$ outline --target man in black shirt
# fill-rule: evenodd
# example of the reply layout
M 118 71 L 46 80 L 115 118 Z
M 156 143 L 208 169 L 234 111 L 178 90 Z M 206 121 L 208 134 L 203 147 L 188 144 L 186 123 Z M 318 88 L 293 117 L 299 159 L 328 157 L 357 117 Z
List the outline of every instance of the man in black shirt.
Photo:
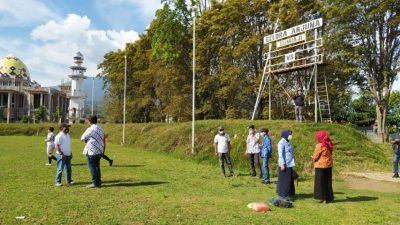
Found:
M 295 105 L 295 110 L 296 122 L 301 122 L 303 117 L 302 116 L 302 111 L 304 104 L 304 100 L 305 96 L 303 95 L 301 90 L 298 90 L 296 95 L 293 98 Z

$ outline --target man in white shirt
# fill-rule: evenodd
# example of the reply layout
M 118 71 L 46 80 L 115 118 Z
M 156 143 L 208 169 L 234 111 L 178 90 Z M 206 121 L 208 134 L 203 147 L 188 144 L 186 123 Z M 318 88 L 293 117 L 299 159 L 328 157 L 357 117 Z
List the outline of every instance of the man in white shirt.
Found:
M 224 128 L 223 127 L 219 127 L 218 132 L 214 139 L 214 145 L 215 155 L 217 155 L 219 160 L 221 175 L 225 177 L 225 172 L 224 163 L 225 161 L 227 165 L 230 172 L 229 177 L 234 175 L 231 162 L 230 155 L 229 155 L 231 147 L 230 142 L 230 136 L 224 132 Z
M 55 138 L 55 146 L 56 152 L 55 156 L 57 159 L 57 168 L 55 182 L 55 186 L 61 186 L 61 183 L 62 173 L 65 167 L 66 170 L 66 179 L 67 185 L 71 185 L 73 183 L 72 180 L 71 159 L 72 153 L 71 148 L 71 144 L 69 132 L 69 128 L 67 124 L 62 124 L 60 127 L 60 132 Z
M 259 146 L 259 135 L 256 131 L 254 125 L 250 125 L 248 128 L 249 134 L 246 143 L 247 143 L 246 150 L 245 154 L 247 154 L 249 159 L 251 172 L 252 172 L 251 176 L 256 176 L 256 172 L 255 168 L 256 166 L 259 173 L 259 177 L 262 178 L 261 165 L 260 167 L 259 159 L 259 155 L 260 151 Z
M 100 160 L 102 155 L 103 155 L 105 143 L 104 132 L 102 128 L 97 124 L 97 116 L 91 116 L 86 120 L 90 126 L 84 133 L 80 139 L 86 143 L 84 148 L 83 153 L 87 158 L 87 162 L 92 178 L 92 184 L 87 186 L 87 188 L 97 188 L 101 186 L 101 181 Z

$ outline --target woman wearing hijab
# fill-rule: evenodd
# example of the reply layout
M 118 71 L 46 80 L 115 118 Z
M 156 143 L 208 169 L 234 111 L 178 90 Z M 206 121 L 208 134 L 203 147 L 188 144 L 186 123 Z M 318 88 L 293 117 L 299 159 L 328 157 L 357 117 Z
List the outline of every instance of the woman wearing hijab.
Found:
M 277 194 L 281 197 L 288 199 L 292 199 L 295 194 L 295 190 L 293 174 L 293 167 L 295 166 L 294 155 L 293 147 L 290 141 L 292 138 L 292 131 L 286 130 L 281 133 L 281 139 L 278 143 L 278 162 L 279 168 L 278 173 Z
M 315 135 L 318 143 L 316 144 L 314 153 L 312 157 L 314 162 L 315 173 L 314 192 L 314 198 L 320 200 L 321 204 L 322 203 L 332 202 L 334 198 L 333 194 L 332 183 L 332 176 L 333 156 L 332 158 L 333 144 L 330 139 L 329 134 L 325 131 L 321 130 L 316 132 Z

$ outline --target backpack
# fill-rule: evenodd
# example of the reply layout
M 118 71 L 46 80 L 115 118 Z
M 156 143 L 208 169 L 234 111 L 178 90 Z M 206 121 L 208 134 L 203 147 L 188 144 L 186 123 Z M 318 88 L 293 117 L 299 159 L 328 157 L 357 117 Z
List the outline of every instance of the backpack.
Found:
M 284 208 L 291 208 L 293 207 L 293 203 L 291 201 L 281 197 L 277 197 L 279 198 L 272 198 L 271 202 L 274 206 Z

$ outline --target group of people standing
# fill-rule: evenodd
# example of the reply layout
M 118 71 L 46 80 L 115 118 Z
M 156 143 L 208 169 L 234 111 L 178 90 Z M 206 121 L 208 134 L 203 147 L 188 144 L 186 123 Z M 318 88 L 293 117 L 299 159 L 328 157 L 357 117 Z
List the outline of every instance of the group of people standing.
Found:
M 97 116 L 89 116 L 86 121 L 89 126 L 81 137 L 81 141 L 86 143 L 82 153 L 86 156 L 87 163 L 92 179 L 92 183 L 86 187 L 91 188 L 97 188 L 101 186 L 100 158 L 104 157 L 108 159 L 111 167 L 113 161 L 104 155 L 106 144 L 105 134 L 103 128 L 97 124 Z M 66 178 L 66 186 L 73 185 L 71 163 L 72 156 L 71 145 L 71 141 L 69 133 L 69 125 L 63 123 L 60 127 L 60 132 L 54 137 L 54 128 L 50 127 L 48 130 L 48 134 L 45 140 L 47 144 L 48 165 L 51 165 L 51 159 L 56 160 L 57 164 L 55 180 L 55 186 L 61 187 L 62 172 L 65 170 Z M 52 154 L 55 149 L 55 155 Z
M 311 157 L 314 163 L 315 172 L 314 189 L 314 198 L 320 200 L 321 203 L 333 202 L 334 198 L 332 185 L 333 145 L 328 132 L 322 130 L 315 132 L 315 137 L 317 141 L 313 155 Z M 261 128 L 258 133 L 253 124 L 248 127 L 248 135 L 246 141 L 246 149 L 245 153 L 248 157 L 252 176 L 257 176 L 256 169 L 263 184 L 270 184 L 269 161 L 272 155 L 272 141 L 267 128 Z M 295 197 L 295 188 L 294 181 L 297 175 L 294 169 L 295 165 L 295 152 L 291 141 L 293 136 L 291 130 L 284 130 L 281 134 L 281 138 L 277 145 L 278 149 L 278 178 L 276 190 L 278 196 L 290 200 Z M 230 172 L 228 176 L 233 176 L 234 174 L 230 157 L 231 143 L 230 137 L 225 131 L 223 127 L 218 127 L 218 133 L 214 139 L 214 145 L 215 153 L 218 157 L 220 166 L 221 175 L 226 177 L 224 164 L 226 163 Z M 260 157 L 262 161 L 262 167 L 260 164 Z

